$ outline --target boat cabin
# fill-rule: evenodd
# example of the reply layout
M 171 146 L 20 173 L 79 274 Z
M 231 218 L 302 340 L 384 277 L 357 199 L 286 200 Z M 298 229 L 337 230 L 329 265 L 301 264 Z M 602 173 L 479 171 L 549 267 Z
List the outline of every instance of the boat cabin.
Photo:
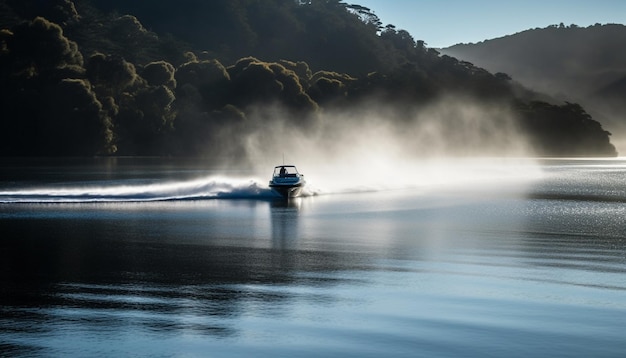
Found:
M 274 169 L 273 177 L 277 178 L 298 177 L 298 172 L 295 166 L 293 165 L 279 165 L 281 166 L 276 166 Z

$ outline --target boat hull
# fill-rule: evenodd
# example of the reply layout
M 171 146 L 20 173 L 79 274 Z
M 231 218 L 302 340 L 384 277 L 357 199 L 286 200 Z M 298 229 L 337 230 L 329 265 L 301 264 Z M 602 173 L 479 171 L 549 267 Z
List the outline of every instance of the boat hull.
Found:
M 302 194 L 303 184 L 293 185 L 280 185 L 270 184 L 270 188 L 276 193 L 282 197 L 286 199 L 298 197 Z
M 299 173 L 294 165 L 283 165 L 275 166 L 272 178 L 269 183 L 269 187 L 277 194 L 284 199 L 294 198 L 300 196 L 302 192 L 302 189 L 306 183 L 303 175 Z

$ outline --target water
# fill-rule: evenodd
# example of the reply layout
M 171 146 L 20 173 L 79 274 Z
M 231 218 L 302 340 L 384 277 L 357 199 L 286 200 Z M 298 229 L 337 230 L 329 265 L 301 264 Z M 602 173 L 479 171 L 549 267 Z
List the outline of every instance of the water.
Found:
M 354 190 L 327 190 L 322 186 L 289 203 L 278 200 L 266 189 L 266 178 L 256 179 L 247 172 L 206 170 L 201 164 L 121 159 L 82 162 L 4 161 L 0 192 L 0 356 L 260 357 L 381 357 L 529 357 L 622 357 L 626 355 L 626 160 L 547 160 L 530 167 L 495 165 L 490 175 L 471 175 L 472 161 L 466 161 L 456 181 L 417 181 L 413 187 L 379 189 L 354 183 Z M 299 168 L 314 183 L 316 173 Z M 533 174 L 519 178 L 521 172 Z

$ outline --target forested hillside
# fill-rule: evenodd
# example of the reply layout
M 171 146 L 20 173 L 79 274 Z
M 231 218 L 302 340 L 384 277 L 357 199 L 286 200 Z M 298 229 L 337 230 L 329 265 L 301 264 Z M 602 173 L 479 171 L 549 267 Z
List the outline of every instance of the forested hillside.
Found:
M 383 25 L 370 9 L 331 0 L 304 1 L 282 0 L 176 0 L 155 1 L 55 0 L 45 1 L 1 0 L 0 5 L 0 76 L 1 84 L 0 155 L 173 155 L 245 160 L 250 136 L 269 126 L 277 126 L 276 117 L 280 112 L 281 124 L 307 134 L 320 128 L 322 123 L 344 121 L 352 136 L 358 137 L 365 122 L 348 115 L 368 107 L 377 108 L 380 119 L 403 135 L 407 151 L 417 156 L 435 152 L 446 155 L 480 152 L 479 144 L 494 142 L 506 153 L 507 139 L 498 137 L 505 131 L 524 133 L 534 155 L 616 155 L 607 132 L 578 105 L 570 103 L 549 103 L 538 100 L 542 97 L 515 84 L 506 73 L 493 73 L 428 48 L 405 31 Z M 433 123 L 439 127 L 437 141 L 421 140 L 430 137 L 415 128 L 433 128 Z M 467 102 L 480 109 L 469 115 L 460 105 Z
M 587 27 L 581 27 L 574 25 L 566 26 L 562 24 L 529 30 L 515 34 L 474 44 L 460 44 L 440 50 L 441 52 L 472 63 L 492 71 L 506 72 L 525 86 L 564 100 L 580 102 L 600 121 L 621 137 L 626 137 L 626 58 L 626 26 L 618 24 L 595 25 Z

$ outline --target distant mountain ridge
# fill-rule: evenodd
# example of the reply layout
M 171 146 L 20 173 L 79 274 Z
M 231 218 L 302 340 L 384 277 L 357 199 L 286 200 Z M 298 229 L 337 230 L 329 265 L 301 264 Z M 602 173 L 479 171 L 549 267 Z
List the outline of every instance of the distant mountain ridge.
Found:
M 626 49 L 623 45 L 626 41 L 626 26 L 617 24 L 596 25 L 584 28 L 573 25 L 568 27 L 552 25 L 548 27 L 529 30 L 510 35 L 473 44 L 458 44 L 441 50 L 442 53 L 468 61 L 492 71 L 507 73 L 520 82 L 541 91 L 555 93 L 566 88 L 568 93 L 582 96 L 588 95 L 626 75 Z
M 561 24 L 523 31 L 518 33 L 477 43 L 459 44 L 447 48 L 439 49 L 441 53 L 469 62 L 493 72 L 504 72 L 523 85 L 534 90 L 549 94 L 561 100 L 581 102 L 596 119 L 605 124 L 614 135 L 625 136 L 622 132 L 626 133 L 626 93 L 626 26 L 619 24 L 597 24 L 587 27 L 580 27 L 575 25 L 565 26 Z

